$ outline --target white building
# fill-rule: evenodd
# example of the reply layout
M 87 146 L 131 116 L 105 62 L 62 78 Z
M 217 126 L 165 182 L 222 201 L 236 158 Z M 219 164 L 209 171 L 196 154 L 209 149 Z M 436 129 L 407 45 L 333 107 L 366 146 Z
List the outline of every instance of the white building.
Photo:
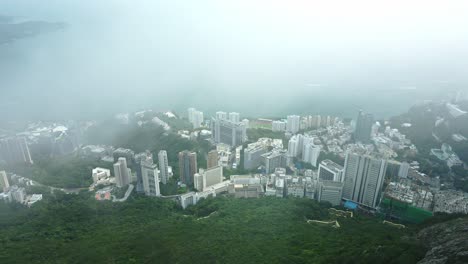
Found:
M 120 157 L 119 159 L 118 157 L 118 162 L 114 164 L 113 169 L 114 167 L 114 173 L 116 185 L 120 188 L 126 186 L 130 183 L 131 179 L 131 170 L 127 167 L 127 163 L 126 158 L 122 157 Z
M 5 171 L 0 171 L 0 189 L 4 192 L 10 187 L 7 175 Z
M 158 170 L 156 164 L 152 164 L 145 162 L 143 162 L 141 166 L 142 172 L 143 189 L 146 196 L 161 196 L 160 192 L 159 181 L 160 183 Z
M 206 170 L 200 169 L 199 172 L 194 175 L 194 187 L 199 191 L 203 191 L 207 190 L 207 188 L 223 182 L 223 167 L 221 166 L 215 166 L 215 167 L 207 169 Z
M 318 172 L 318 176 L 320 180 L 328 181 L 343 182 L 344 178 L 343 176 L 344 168 L 340 165 L 330 160 L 323 160 L 319 165 Z
M 230 112 L 229 115 L 229 119 L 231 122 L 238 123 L 240 122 L 240 114 L 236 112 Z
M 34 194 L 30 196 L 27 202 L 28 207 L 32 206 L 35 203 L 43 199 L 43 195 L 41 194 Z
M 281 121 L 277 120 L 278 121 L 273 121 L 272 124 L 272 131 L 279 132 L 285 132 L 286 130 L 286 123 L 285 121 Z
M 19 203 L 24 203 L 25 201 L 26 195 L 25 188 L 23 187 L 19 187 L 15 185 L 11 187 L 10 190 L 11 199 Z
M 193 126 L 195 129 L 201 127 L 204 120 L 204 117 L 203 112 L 199 111 L 194 108 L 189 108 L 188 111 L 188 117 L 189 121 Z
M 302 154 L 303 146 L 303 135 L 299 134 L 292 137 L 291 137 L 288 143 L 288 156 L 293 157 L 298 157 Z
M 109 169 L 101 168 L 98 167 L 92 170 L 92 176 L 94 184 L 106 184 L 110 183 L 109 180 L 109 179 L 111 176 L 111 172 Z
M 317 163 L 320 153 L 321 149 L 320 146 L 317 146 L 312 143 L 308 143 L 308 144 L 304 146 L 303 161 L 311 164 L 312 166 L 317 167 Z
M 296 115 L 291 115 L 287 116 L 287 132 L 294 134 L 298 132 L 300 128 L 300 116 Z
M 226 120 L 227 118 L 227 113 L 222 111 L 218 111 L 217 113 L 216 111 L 216 119 L 219 120 Z
M 398 176 L 402 178 L 406 178 L 408 177 L 408 173 L 410 168 L 410 165 L 406 162 L 402 162 L 400 165 L 398 173 Z

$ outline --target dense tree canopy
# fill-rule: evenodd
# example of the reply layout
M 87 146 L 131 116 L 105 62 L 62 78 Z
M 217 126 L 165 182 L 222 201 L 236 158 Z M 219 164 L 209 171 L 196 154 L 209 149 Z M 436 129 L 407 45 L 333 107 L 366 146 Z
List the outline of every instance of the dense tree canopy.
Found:
M 399 229 L 383 224 L 378 219 L 366 216 L 351 218 L 334 217 L 328 213 L 327 206 L 308 199 L 283 199 L 267 197 L 258 199 L 239 199 L 219 197 L 205 200 L 183 212 L 174 201 L 145 197 L 133 196 L 125 203 L 99 202 L 88 198 L 89 194 L 67 195 L 59 194 L 49 200 L 40 202 L 28 211 L 12 206 L 0 205 L 0 263 L 7 263 L 181 263 L 414 263 L 424 255 L 424 249 L 408 237 L 412 231 Z M 327 220 L 338 220 L 342 227 L 338 228 L 316 223 L 307 224 L 306 219 Z

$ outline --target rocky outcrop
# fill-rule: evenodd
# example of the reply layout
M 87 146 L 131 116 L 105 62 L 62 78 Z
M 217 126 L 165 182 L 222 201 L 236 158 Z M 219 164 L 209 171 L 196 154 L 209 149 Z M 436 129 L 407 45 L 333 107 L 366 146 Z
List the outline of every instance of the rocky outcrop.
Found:
M 417 238 L 429 248 L 424 258 L 417 263 L 422 264 L 434 264 L 457 263 L 468 263 L 468 218 L 465 217 L 438 224 L 433 225 L 422 230 L 417 234 Z

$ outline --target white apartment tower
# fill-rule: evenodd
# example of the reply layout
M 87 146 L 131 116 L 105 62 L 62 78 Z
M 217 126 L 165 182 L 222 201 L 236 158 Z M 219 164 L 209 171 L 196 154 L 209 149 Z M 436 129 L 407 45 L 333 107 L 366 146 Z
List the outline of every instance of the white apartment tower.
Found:
M 287 132 L 293 133 L 293 134 L 297 133 L 300 129 L 300 116 L 296 115 L 290 115 L 288 116 L 287 117 Z
M 145 195 L 150 196 L 160 196 L 159 177 L 158 169 L 156 164 L 146 163 L 148 162 L 143 162 L 142 165 L 142 175 L 143 187 Z
M 114 164 L 114 174 L 116 182 L 117 187 L 122 187 L 127 186 L 130 182 L 130 178 L 131 172 L 129 168 L 127 167 L 127 163 L 126 158 L 122 157 L 118 158 L 118 162 Z
M 236 112 L 230 112 L 229 115 L 229 119 L 231 122 L 238 123 L 240 122 L 240 114 Z

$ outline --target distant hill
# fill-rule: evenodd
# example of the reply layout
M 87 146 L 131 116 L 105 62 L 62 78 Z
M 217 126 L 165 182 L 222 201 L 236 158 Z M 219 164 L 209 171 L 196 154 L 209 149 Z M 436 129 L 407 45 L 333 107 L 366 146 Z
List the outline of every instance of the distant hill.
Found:
M 64 23 L 54 23 L 42 21 L 28 21 L 15 23 L 11 17 L 3 16 L 0 15 L 0 45 L 24 38 L 31 37 L 41 34 L 58 30 L 62 29 L 67 25 Z
M 458 141 L 454 140 L 453 135 L 458 134 L 468 138 L 468 114 L 464 114 L 456 116 L 451 112 L 446 102 L 428 102 L 428 103 L 417 105 L 413 107 L 406 113 L 391 119 L 391 126 L 397 128 L 403 133 L 409 137 L 418 148 L 421 154 L 428 154 L 431 148 L 440 148 L 442 143 L 448 143 L 464 162 L 468 164 L 468 141 Z M 468 101 L 457 103 L 458 109 L 462 111 L 468 111 Z M 403 126 L 404 123 L 411 123 L 410 127 Z

